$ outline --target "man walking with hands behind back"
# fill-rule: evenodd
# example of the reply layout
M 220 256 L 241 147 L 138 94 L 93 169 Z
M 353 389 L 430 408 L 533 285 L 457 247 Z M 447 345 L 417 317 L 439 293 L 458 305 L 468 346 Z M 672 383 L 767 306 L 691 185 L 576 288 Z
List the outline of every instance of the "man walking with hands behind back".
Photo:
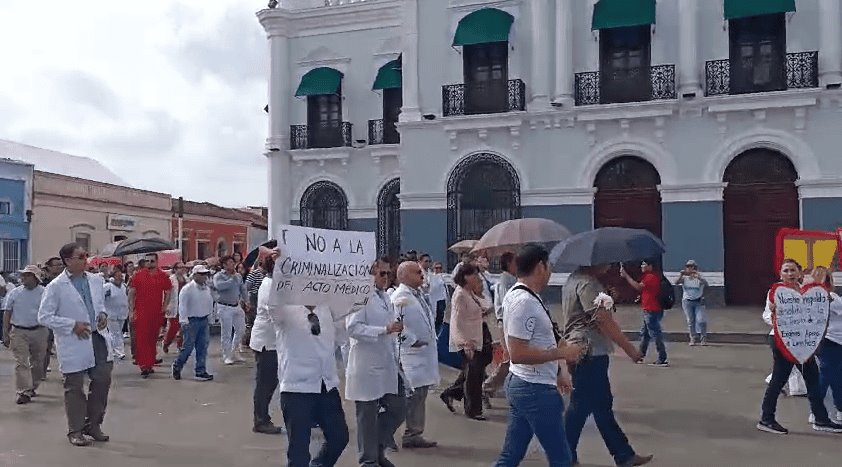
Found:
M 110 339 L 106 336 L 108 319 L 104 304 L 103 280 L 99 277 L 85 272 L 88 255 L 85 249 L 74 243 L 62 246 L 59 255 L 67 269 L 46 287 L 39 310 L 38 319 L 39 323 L 50 328 L 54 332 L 60 368 L 64 378 L 64 400 L 69 429 L 68 439 L 74 446 L 86 446 L 92 443 L 83 435 L 88 435 L 97 441 L 104 442 L 109 440 L 100 427 L 104 419 L 110 387 L 113 363 Z M 86 375 L 90 378 L 89 393 L 85 394 L 84 385 Z
M 38 323 L 38 312 L 44 289 L 40 284 L 40 271 L 37 266 L 31 265 L 20 271 L 22 285 L 11 290 L 6 297 L 3 318 L 3 344 L 12 350 L 15 360 L 15 378 L 17 393 L 17 404 L 26 404 L 36 395 L 35 391 L 41 382 L 44 369 L 42 365 L 47 348 L 48 330 Z

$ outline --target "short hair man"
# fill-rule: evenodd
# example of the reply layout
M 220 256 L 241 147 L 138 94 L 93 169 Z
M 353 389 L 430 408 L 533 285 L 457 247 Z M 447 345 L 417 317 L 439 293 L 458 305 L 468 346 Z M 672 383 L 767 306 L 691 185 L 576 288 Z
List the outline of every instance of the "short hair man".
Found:
M 239 355 L 238 350 L 245 331 L 245 312 L 247 296 L 244 282 L 242 276 L 236 272 L 236 263 L 232 256 L 223 256 L 220 260 L 223 269 L 213 276 L 213 286 L 218 294 L 218 308 L 221 325 L 221 349 L 224 364 L 229 365 L 246 361 Z
M 74 446 L 87 446 L 92 443 L 83 435 L 91 436 L 95 441 L 106 442 L 110 438 L 100 430 L 105 414 L 111 381 L 112 364 L 112 352 L 110 340 L 105 334 L 107 330 L 107 315 L 104 305 L 103 282 L 98 276 L 85 272 L 88 255 L 84 248 L 73 242 L 62 247 L 59 254 L 65 266 L 65 273 L 61 274 L 46 286 L 38 314 L 38 323 L 54 330 L 60 369 L 64 378 L 64 400 L 69 430 L 68 439 Z M 84 384 L 86 375 L 90 378 L 89 393 L 85 394 Z
M 42 365 L 47 348 L 48 329 L 38 323 L 38 312 L 44 289 L 40 282 L 40 270 L 37 266 L 31 265 L 19 271 L 22 284 L 9 292 L 5 300 L 3 320 L 3 345 L 12 350 L 15 360 L 16 404 L 27 404 L 36 396 L 36 391 L 43 377 L 44 369 Z
M 662 306 L 659 299 L 661 287 L 661 275 L 655 272 L 654 262 L 650 260 L 642 260 L 641 265 L 642 276 L 640 282 L 635 281 L 622 266 L 619 273 L 632 287 L 640 293 L 640 302 L 643 313 L 642 318 L 640 349 L 641 354 L 645 357 L 649 348 L 650 339 L 654 339 L 658 357 L 651 365 L 659 367 L 669 367 L 666 347 L 663 336 L 661 324 L 664 314 Z
M 210 272 L 205 265 L 196 265 L 192 271 L 192 280 L 180 290 L 178 302 L 178 317 L 184 340 L 182 348 L 172 366 L 172 377 L 177 380 L 181 380 L 181 370 L 195 349 L 195 379 L 202 381 L 213 381 L 213 375 L 208 374 L 206 367 L 206 358 L 209 339 L 209 326 L 208 317 L 213 310 L 213 299 L 208 284 Z

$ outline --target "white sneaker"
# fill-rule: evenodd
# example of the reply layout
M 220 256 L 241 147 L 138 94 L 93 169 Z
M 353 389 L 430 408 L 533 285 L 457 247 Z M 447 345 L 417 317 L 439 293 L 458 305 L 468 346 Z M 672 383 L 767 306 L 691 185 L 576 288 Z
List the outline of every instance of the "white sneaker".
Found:
M 232 358 L 228 357 L 223 360 L 223 363 L 226 365 L 231 365 L 235 364 L 235 362 Z
M 834 421 L 838 423 L 842 423 L 842 410 L 836 410 L 835 416 L 833 419 Z
M 810 424 L 814 424 L 816 420 L 815 417 L 816 416 L 812 413 L 811 412 L 808 418 L 808 423 Z

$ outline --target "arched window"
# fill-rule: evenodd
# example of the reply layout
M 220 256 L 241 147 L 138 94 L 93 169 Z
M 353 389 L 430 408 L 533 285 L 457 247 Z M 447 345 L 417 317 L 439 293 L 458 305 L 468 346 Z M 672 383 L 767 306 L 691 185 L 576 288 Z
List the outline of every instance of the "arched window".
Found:
M 344 191 L 335 183 L 327 181 L 319 181 L 309 186 L 305 191 L 300 202 L 300 220 L 302 226 L 338 230 L 348 230 L 348 202 Z
M 478 239 L 493 226 L 503 221 L 520 218 L 521 214 L 520 197 L 520 183 L 515 169 L 501 157 L 490 153 L 478 153 L 467 157 L 456 166 L 449 178 L 447 188 L 448 224 L 448 246 L 465 239 Z M 456 257 L 451 254 L 448 259 L 451 266 L 455 265 Z
M 385 255 L 391 258 L 398 258 L 401 246 L 401 233 L 400 202 L 398 196 L 400 192 L 400 178 L 395 178 L 386 183 L 379 193 L 377 201 L 378 209 L 378 251 L 379 255 Z
M 792 162 L 785 156 L 778 152 L 766 149 L 754 149 L 745 152 L 733 159 L 726 169 L 723 181 L 731 185 L 743 185 L 767 183 L 791 183 L 797 180 L 797 172 Z

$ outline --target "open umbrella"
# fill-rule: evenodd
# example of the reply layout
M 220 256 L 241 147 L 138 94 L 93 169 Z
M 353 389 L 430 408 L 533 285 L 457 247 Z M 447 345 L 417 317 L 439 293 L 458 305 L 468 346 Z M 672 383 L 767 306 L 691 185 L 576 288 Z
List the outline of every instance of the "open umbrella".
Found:
M 103 257 L 108 257 L 115 256 L 114 252 L 119 245 L 120 245 L 121 241 L 116 242 L 108 243 L 101 249 L 100 256 Z
M 551 251 L 550 258 L 551 263 L 580 266 L 589 266 L 645 259 L 655 258 L 664 253 L 665 249 L 664 243 L 649 231 L 641 229 L 634 229 L 615 227 L 605 227 L 575 235 L 560 243 Z
M 152 237 L 148 238 L 136 238 L 124 240 L 116 247 L 111 256 L 124 256 L 134 254 L 143 254 L 175 249 L 174 245 L 169 241 L 159 237 Z
M 560 242 L 570 237 L 571 233 L 566 227 L 551 220 L 542 218 L 524 218 L 505 221 L 493 227 L 485 233 L 472 250 L 473 253 L 484 253 L 489 256 L 496 256 L 508 251 L 513 252 L 519 247 L 528 243 L 555 243 Z
M 449 247 L 449 251 L 459 254 L 466 252 L 470 252 L 474 248 L 478 242 L 478 240 L 463 240 L 454 244 Z
M 256 261 L 259 255 L 260 246 L 270 248 L 277 248 L 277 240 L 270 240 L 265 242 L 258 247 L 250 251 L 243 261 L 243 266 L 247 269 L 252 267 Z

